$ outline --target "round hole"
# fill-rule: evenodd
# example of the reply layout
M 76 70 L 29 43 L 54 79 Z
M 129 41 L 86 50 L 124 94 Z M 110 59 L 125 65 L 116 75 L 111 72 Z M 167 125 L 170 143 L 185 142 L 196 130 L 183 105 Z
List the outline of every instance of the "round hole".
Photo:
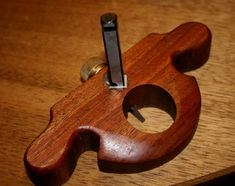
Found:
M 173 99 L 169 93 L 162 88 L 158 86 L 148 84 L 146 85 L 142 85 L 134 88 L 128 92 L 124 99 L 123 104 L 123 111 L 125 116 L 130 124 L 137 129 L 143 132 L 150 133 L 162 132 L 171 126 L 175 119 L 176 115 L 176 107 Z M 140 121 L 142 118 L 138 119 L 140 113 L 145 119 L 144 123 Z M 133 110 L 134 107 L 134 112 Z

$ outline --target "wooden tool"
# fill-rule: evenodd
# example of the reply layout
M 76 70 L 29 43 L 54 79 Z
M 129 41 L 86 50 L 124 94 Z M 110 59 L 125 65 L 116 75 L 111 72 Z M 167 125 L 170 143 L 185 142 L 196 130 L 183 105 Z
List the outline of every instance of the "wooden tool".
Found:
M 60 185 L 67 181 L 75 168 L 78 157 L 86 150 L 93 150 L 97 152 L 99 170 L 107 172 L 127 173 L 143 171 L 156 167 L 175 157 L 190 141 L 196 129 L 200 113 L 201 101 L 200 92 L 195 78 L 181 73 L 198 68 L 206 62 L 209 55 L 211 40 L 211 34 L 208 28 L 200 23 L 191 22 L 181 25 L 169 33 L 163 34 L 150 34 L 126 52 L 119 61 L 112 58 L 106 42 L 106 54 L 108 63 L 108 73 L 105 67 L 97 74 L 71 92 L 52 107 L 50 111 L 51 117 L 48 127 L 36 138 L 28 148 L 24 157 L 26 169 L 32 181 L 37 185 Z M 134 110 L 138 118 L 138 109 L 149 106 L 159 108 L 168 112 L 174 120 L 173 124 L 165 131 L 152 134 L 141 132 L 127 122 L 127 112 Z M 111 39 L 107 42 L 114 42 L 113 49 L 118 42 L 115 33 L 103 33 L 105 41 L 105 34 L 112 35 Z M 110 20 L 103 24 L 103 32 L 110 31 L 115 31 L 115 25 L 112 29 L 104 30 L 104 24 L 113 24 L 116 20 Z M 124 72 L 127 76 L 129 84 L 125 83 Z M 118 64 L 120 68 L 115 72 Z M 123 64 L 124 74 L 121 70 Z

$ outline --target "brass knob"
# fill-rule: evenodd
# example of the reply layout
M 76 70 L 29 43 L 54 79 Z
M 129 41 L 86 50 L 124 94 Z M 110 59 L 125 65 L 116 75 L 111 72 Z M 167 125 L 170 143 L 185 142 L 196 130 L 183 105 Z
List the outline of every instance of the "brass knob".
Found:
M 86 81 L 87 80 L 96 74 L 103 68 L 106 66 L 106 63 L 101 59 L 97 57 L 93 57 L 89 59 L 83 64 L 82 68 L 81 66 L 80 74 L 82 81 Z

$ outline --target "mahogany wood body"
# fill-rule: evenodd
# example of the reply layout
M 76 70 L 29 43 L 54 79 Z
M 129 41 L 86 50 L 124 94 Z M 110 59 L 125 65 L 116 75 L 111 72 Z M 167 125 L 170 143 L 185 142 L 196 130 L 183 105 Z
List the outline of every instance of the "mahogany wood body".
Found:
M 121 90 L 112 90 L 108 88 L 103 79 L 107 69 L 105 69 L 82 85 L 70 93 L 51 108 L 51 119 L 47 128 L 38 138 L 34 140 L 25 153 L 25 164 L 29 175 L 34 183 L 40 185 L 60 185 L 66 181 L 72 173 L 76 165 L 77 159 L 81 153 L 87 150 L 93 150 L 97 151 L 98 162 L 100 170 L 108 172 L 136 172 L 150 169 L 160 165 L 176 156 L 187 144 L 192 137 L 196 129 L 200 113 L 201 101 L 199 88 L 194 77 L 187 76 L 181 73 L 190 70 L 196 69 L 205 63 L 209 55 L 211 39 L 211 34 L 209 30 L 205 25 L 198 23 L 187 23 L 178 27 L 173 31 L 166 34 L 150 34 L 126 52 L 123 56 L 123 60 L 124 70 L 128 77 L 128 88 Z M 160 108 L 167 111 L 174 118 L 174 123 L 165 131 L 153 134 L 144 133 L 136 129 L 127 122 L 126 115 L 128 108 L 135 104 L 138 108 L 151 106 Z

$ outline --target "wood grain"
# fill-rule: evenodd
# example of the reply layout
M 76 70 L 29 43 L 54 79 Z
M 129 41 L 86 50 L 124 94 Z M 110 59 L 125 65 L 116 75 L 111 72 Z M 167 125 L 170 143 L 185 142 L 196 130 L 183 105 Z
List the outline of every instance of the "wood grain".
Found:
M 201 104 L 201 98 L 198 86 L 194 78 L 179 73 L 179 71 L 191 70 L 199 67 L 206 62 L 209 56 L 211 41 L 211 33 L 205 25 L 194 22 L 189 22 L 181 25 L 168 34 L 151 34 L 147 36 L 126 52 L 123 56 L 123 65 L 129 81 L 127 88 L 120 90 L 111 90 L 103 81 L 106 69 L 101 72 L 71 92 L 52 107 L 50 122 L 46 130 L 42 132 L 40 136 L 34 140 L 25 153 L 25 164 L 28 172 L 34 183 L 41 185 L 60 185 L 67 181 L 73 171 L 79 156 L 87 150 L 93 150 L 97 152 L 99 169 L 105 172 L 124 173 L 130 173 L 144 171 L 154 168 L 168 161 L 177 155 L 188 143 L 191 139 L 195 131 L 199 119 Z M 159 108 L 168 112 L 175 121 L 170 127 L 162 132 L 158 132 L 153 134 L 144 133 L 136 129 L 129 124 L 126 118 L 128 111 L 133 105 L 138 108 L 149 107 Z
M 0 180 L 2 185 L 32 185 L 25 172 L 23 161 L 24 152 L 28 145 L 47 125 L 49 117 L 49 108 L 62 97 L 80 84 L 79 70 L 83 62 L 90 57 L 99 54 L 103 49 L 100 28 L 95 26 L 101 14 L 108 11 L 115 11 L 119 17 L 120 36 L 122 51 L 125 51 L 146 35 L 153 32 L 164 33 L 171 30 L 182 23 L 190 21 L 198 21 L 208 25 L 212 32 L 213 36 L 211 55 L 208 63 L 200 69 L 189 73 L 197 78 L 202 96 L 202 109 L 198 128 L 194 137 L 189 146 L 180 154 L 176 158 L 160 167 L 146 172 L 133 174 L 111 174 L 98 171 L 95 152 L 87 152 L 80 157 L 74 173 L 66 185 L 164 185 L 177 184 L 211 174 L 224 169 L 232 170 L 235 161 L 234 140 L 235 125 L 234 121 L 235 109 L 234 103 L 235 93 L 234 78 L 235 40 L 234 35 L 235 27 L 233 23 L 235 18 L 234 11 L 235 4 L 231 1 L 154 1 L 111 1 L 107 2 L 65 1 L 33 1 L 24 0 L 20 1 L 1 1 L 0 6 L 0 92 L 0 144 L 1 148 L 0 155 Z M 149 121 L 163 120 L 164 117 L 152 116 L 150 111 Z M 155 126 L 149 125 L 152 129 Z M 90 20 L 89 25 L 86 20 Z

